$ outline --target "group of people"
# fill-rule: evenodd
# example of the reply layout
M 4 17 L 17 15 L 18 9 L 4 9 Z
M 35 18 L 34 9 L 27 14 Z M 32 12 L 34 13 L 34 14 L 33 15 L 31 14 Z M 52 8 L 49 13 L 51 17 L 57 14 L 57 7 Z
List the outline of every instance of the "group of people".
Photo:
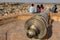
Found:
M 30 6 L 29 12 L 33 13 L 37 12 L 35 13 L 43 12 L 44 11 L 44 7 L 43 4 L 39 5 L 38 4 L 35 12 L 34 5 L 35 4 L 31 4 L 31 8 Z
M 32 13 L 36 13 L 43 12 L 45 8 L 44 8 L 43 4 L 39 5 L 38 4 L 35 11 L 34 4 L 31 4 L 30 9 L 29 7 L 29 12 Z M 52 12 L 56 13 L 57 11 L 57 5 L 54 5 L 51 10 L 52 10 Z

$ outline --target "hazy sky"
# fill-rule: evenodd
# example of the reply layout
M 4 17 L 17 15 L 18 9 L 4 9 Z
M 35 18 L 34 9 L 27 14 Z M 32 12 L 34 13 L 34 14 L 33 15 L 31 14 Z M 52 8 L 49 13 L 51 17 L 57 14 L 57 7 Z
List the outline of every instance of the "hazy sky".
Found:
M 0 0 L 0 2 L 32 2 L 43 3 L 60 3 L 60 0 Z

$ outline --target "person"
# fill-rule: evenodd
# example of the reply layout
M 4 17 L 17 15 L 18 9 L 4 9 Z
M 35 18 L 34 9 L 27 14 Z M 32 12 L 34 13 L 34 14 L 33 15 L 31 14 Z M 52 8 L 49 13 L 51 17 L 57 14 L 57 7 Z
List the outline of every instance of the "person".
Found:
M 57 11 L 57 5 L 54 5 L 53 9 L 52 7 L 52 12 L 56 13 Z
M 37 5 L 36 12 L 39 13 L 40 11 L 40 7 L 41 6 Z
M 43 12 L 44 11 L 44 7 L 42 3 L 40 7 L 40 12 Z
M 31 4 L 31 6 L 29 10 L 30 13 L 34 13 L 35 12 L 34 5 L 35 4 Z

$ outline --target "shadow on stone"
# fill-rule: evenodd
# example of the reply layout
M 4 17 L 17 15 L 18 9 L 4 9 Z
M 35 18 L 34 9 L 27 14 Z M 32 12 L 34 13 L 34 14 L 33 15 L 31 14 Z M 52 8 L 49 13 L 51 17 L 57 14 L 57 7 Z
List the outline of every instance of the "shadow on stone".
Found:
M 52 26 L 53 28 L 52 23 L 53 25 L 54 20 L 51 20 L 51 24 L 47 29 L 47 33 L 45 37 L 42 39 L 47 39 L 51 38 L 53 32 L 52 31 Z
M 52 35 L 53 31 L 52 33 L 52 25 L 47 28 L 47 33 L 45 37 L 41 39 L 49 39 Z
M 52 25 L 50 25 L 47 29 L 47 34 L 48 38 L 47 36 L 48 40 L 52 35 L 53 31 L 52 33 Z

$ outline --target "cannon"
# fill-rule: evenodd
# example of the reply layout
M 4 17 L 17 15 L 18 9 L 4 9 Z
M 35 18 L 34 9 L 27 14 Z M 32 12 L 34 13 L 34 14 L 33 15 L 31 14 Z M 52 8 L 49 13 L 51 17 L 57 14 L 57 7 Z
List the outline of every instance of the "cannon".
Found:
M 26 32 L 28 38 L 34 38 L 41 39 L 46 36 L 47 32 L 47 27 L 49 26 L 50 14 L 49 16 L 50 12 L 47 8 L 44 12 L 37 14 L 32 17 L 25 22 L 25 26 Z

